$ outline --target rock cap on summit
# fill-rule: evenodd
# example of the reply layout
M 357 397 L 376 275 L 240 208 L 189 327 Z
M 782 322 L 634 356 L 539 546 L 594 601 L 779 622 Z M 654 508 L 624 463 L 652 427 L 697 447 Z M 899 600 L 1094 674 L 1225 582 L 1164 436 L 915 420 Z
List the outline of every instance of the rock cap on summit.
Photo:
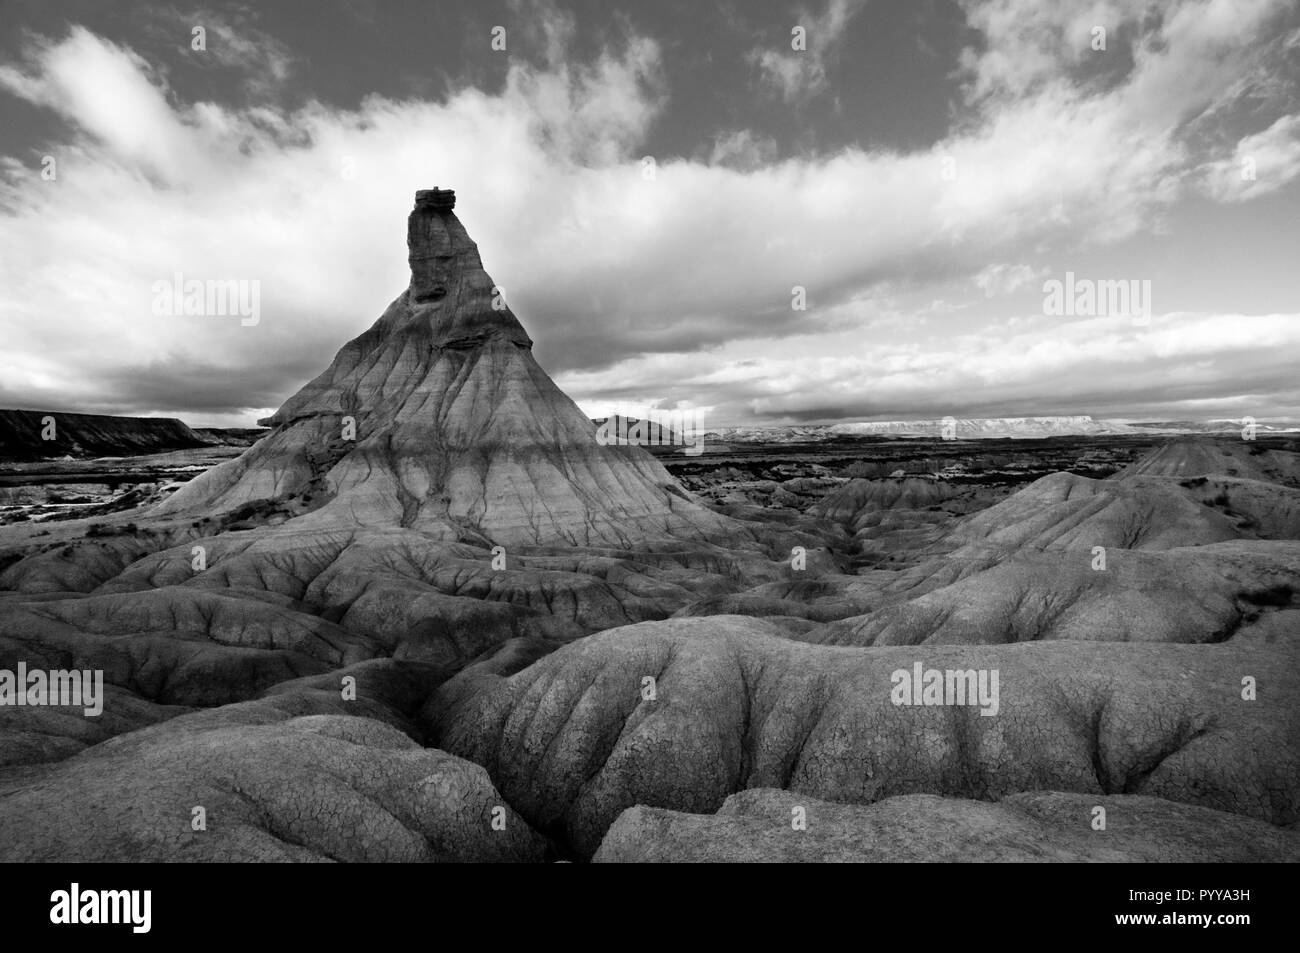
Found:
M 455 191 L 450 189 L 444 190 L 435 186 L 434 189 L 418 190 L 415 195 L 415 203 L 416 209 L 429 209 L 436 212 L 451 211 L 455 208 Z

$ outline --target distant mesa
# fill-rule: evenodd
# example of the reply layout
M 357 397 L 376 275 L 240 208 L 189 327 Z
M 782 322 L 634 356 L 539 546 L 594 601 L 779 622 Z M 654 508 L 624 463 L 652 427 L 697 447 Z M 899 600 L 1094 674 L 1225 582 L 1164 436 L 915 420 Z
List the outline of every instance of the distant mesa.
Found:
M 208 446 L 216 441 L 205 437 L 176 418 L 148 418 L 32 410 L 0 410 L 0 462 L 32 461 L 65 457 L 84 458 L 160 453 Z

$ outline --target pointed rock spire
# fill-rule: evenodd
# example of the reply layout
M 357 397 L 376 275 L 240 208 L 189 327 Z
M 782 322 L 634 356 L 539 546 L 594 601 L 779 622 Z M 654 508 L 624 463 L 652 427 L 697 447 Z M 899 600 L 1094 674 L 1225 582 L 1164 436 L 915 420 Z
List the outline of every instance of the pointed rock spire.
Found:
M 484 270 L 477 247 L 453 212 L 455 196 L 453 191 L 436 189 L 417 191 L 415 205 L 408 217 L 407 238 L 411 278 L 407 296 L 414 317 L 430 322 L 439 346 L 466 348 L 482 342 L 491 336 L 502 336 L 521 347 L 531 347 L 532 342 L 505 305 L 504 296 Z
M 263 422 L 274 431 L 243 455 L 198 477 L 161 506 L 161 512 L 226 511 L 259 500 L 275 500 L 309 526 L 397 525 L 444 537 L 520 543 L 629 544 L 651 535 L 734 536 L 741 526 L 691 500 L 654 458 L 637 446 L 601 446 L 592 423 L 534 361 L 530 339 L 483 267 L 477 248 L 454 213 L 455 193 L 434 188 L 419 192 L 407 222 L 411 282 L 370 329 L 343 347 L 330 366 Z

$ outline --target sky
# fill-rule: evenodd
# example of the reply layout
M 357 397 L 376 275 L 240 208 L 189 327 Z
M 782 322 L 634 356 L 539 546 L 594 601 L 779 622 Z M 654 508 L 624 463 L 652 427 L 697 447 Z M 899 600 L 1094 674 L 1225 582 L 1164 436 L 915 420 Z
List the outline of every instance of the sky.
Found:
M 593 416 L 630 407 L 692 408 L 713 425 L 1077 414 L 1120 419 L 1300 418 L 1300 5 L 1293 0 L 814 0 L 799 2 L 376 2 L 357 0 L 181 5 L 54 0 L 0 1 L 0 407 L 177 417 L 197 426 L 247 426 L 274 410 L 382 313 L 407 284 L 405 220 L 417 188 L 455 188 L 458 214 L 554 380 Z M 156 289 L 179 274 L 186 280 L 256 282 L 259 315 L 158 313 Z M 1054 309 L 1051 288 L 1121 282 L 1134 293 L 1126 309 L 1100 295 Z

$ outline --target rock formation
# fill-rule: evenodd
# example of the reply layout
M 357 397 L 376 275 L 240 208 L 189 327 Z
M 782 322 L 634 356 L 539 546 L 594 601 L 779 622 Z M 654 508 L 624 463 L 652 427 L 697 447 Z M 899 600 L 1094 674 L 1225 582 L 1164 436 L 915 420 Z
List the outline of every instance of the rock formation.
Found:
M 1118 549 L 1108 552 L 1104 570 L 1090 550 L 1025 552 L 1010 556 L 941 588 L 853 617 L 845 617 L 807 635 L 809 641 L 839 645 L 985 644 L 1056 639 L 1116 642 L 1132 641 L 1202 643 L 1248 638 L 1272 624 L 1271 617 L 1290 603 L 1292 586 L 1300 579 L 1300 541 L 1250 542 L 1234 541 L 1151 553 Z
M 752 789 L 730 796 L 716 814 L 693 814 L 643 806 L 626 809 L 609 829 L 592 861 L 599 863 L 658 862 L 851 862 L 855 863 L 1124 862 L 1204 863 L 1297 862 L 1300 858 L 1300 834 L 1229 813 L 1133 795 L 1082 795 L 1059 792 L 1034 792 L 1011 795 L 994 802 L 916 795 L 896 796 L 865 806 L 824 801 L 799 793 L 770 789 Z M 1091 817 L 1094 807 L 1103 807 L 1109 820 L 1104 839 L 1079 820 Z M 794 811 L 802 811 L 806 829 L 793 828 Z
M 1295 454 L 1262 447 L 1242 438 L 1184 437 L 1170 440 L 1130 466 L 1118 478 L 1123 479 L 1145 476 L 1188 478 L 1217 475 L 1250 480 L 1280 483 L 1293 487 L 1300 487 L 1300 464 Z
M 749 788 L 777 787 L 825 800 L 862 805 L 914 792 L 993 801 L 1021 791 L 1063 791 L 1090 795 L 1137 794 L 1224 811 L 1287 827 L 1300 820 L 1300 712 L 1292 702 L 1300 677 L 1296 664 L 1300 644 L 1179 646 L 1062 642 L 1004 646 L 940 646 L 851 649 L 807 645 L 787 640 L 780 628 L 758 619 L 723 616 L 647 623 L 588 636 L 507 677 L 471 667 L 441 687 L 429 709 L 439 747 L 486 766 L 501 794 L 536 828 L 558 831 L 584 855 L 593 854 L 620 813 L 639 804 L 692 813 L 713 813 L 733 794 Z M 918 661 L 930 670 L 998 670 L 1000 708 L 988 718 L 975 705 L 899 706 L 891 698 L 894 671 L 910 672 Z M 1274 687 L 1265 699 L 1242 701 L 1241 677 L 1264 672 Z
M 0 788 L 0 861 L 189 861 L 193 862 L 280 861 L 542 861 L 549 845 L 508 808 L 481 767 L 421 746 L 401 730 L 401 707 L 421 681 L 390 669 L 349 670 L 359 679 L 360 702 L 341 702 L 336 679 L 287 685 L 264 699 L 176 717 L 47 767 L 29 770 L 16 790 Z M 203 828 L 194 829 L 196 806 L 203 809 Z M 506 823 L 493 828 L 493 811 Z
M 263 423 L 273 432 L 242 456 L 195 479 L 159 508 L 160 515 L 229 511 L 255 501 L 276 501 L 309 513 L 305 526 L 399 526 L 437 537 L 514 544 L 626 545 L 649 535 L 725 538 L 744 531 L 740 526 L 690 500 L 654 458 L 637 446 L 602 446 L 595 438 L 595 426 L 534 361 L 531 341 L 482 265 L 477 247 L 453 212 L 454 193 L 436 189 L 420 192 L 407 222 L 411 283 L 369 330 L 342 348 L 330 366 Z

